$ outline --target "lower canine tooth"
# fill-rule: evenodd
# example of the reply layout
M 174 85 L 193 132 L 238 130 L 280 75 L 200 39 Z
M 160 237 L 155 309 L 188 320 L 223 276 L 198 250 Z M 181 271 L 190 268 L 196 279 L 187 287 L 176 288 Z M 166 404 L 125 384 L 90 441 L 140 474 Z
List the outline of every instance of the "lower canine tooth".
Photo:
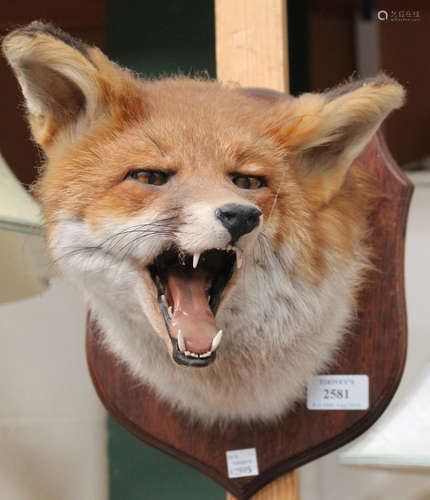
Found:
M 187 353 L 184 338 L 181 330 L 179 330 L 178 332 L 178 336 L 177 343 L 178 341 L 178 346 L 181 352 L 183 352 Z
M 219 330 L 219 331 L 214 338 L 212 342 L 211 350 L 212 352 L 216 350 L 219 346 L 222 338 L 222 330 Z
M 242 256 L 240 253 L 237 253 L 236 256 L 236 260 L 237 268 L 240 269 L 242 265 L 243 261 Z
M 198 357 L 202 358 L 206 358 L 210 356 L 211 356 L 212 352 L 210 351 L 207 352 L 203 354 L 199 354 L 201 355 Z
M 173 316 L 173 313 L 172 306 L 169 306 L 168 309 L 168 313 L 170 318 L 174 317 Z

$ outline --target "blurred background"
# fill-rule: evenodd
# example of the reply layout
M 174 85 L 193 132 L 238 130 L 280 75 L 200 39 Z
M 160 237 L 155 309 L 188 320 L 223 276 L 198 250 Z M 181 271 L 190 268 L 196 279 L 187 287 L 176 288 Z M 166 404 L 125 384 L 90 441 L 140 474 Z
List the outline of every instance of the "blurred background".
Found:
M 206 477 L 137 441 L 106 416 L 94 393 L 87 372 L 84 349 L 85 307 L 78 295 L 60 278 L 54 278 L 47 292 L 36 297 L 0 306 L 0 498 L 11 500 L 58 500 L 225 499 L 225 491 Z M 396 161 L 408 171 L 417 185 L 417 191 L 412 203 L 407 242 L 407 282 L 410 340 L 409 356 L 405 376 L 388 413 L 411 391 L 420 372 L 429 360 L 429 323 L 425 315 L 429 295 L 424 284 L 430 279 L 428 268 L 430 241 L 427 217 L 430 213 L 430 130 L 430 65 L 428 61 L 430 38 L 430 2 L 383 1 L 337 0 L 288 0 L 288 33 L 291 94 L 324 90 L 354 75 L 365 78 L 383 70 L 401 82 L 408 91 L 408 105 L 387 120 L 384 130 L 388 145 Z M 88 43 L 98 45 L 114 60 L 147 76 L 181 72 L 190 73 L 206 72 L 216 78 L 213 0 L 162 0 L 154 1 L 77 0 L 73 2 L 4 0 L 0 17 L 0 35 L 4 36 L 10 29 L 37 19 L 49 21 Z M 377 500 L 430 500 L 430 474 L 407 474 L 349 468 L 339 464 L 338 451 L 300 469 L 303 500 Z M 29 139 L 29 132 L 23 117 L 22 98 L 15 79 L 2 58 L 0 64 L 0 152 L 21 182 L 28 186 L 34 181 L 42 156 Z M 0 286 L 9 286 L 4 280 L 0 275 Z

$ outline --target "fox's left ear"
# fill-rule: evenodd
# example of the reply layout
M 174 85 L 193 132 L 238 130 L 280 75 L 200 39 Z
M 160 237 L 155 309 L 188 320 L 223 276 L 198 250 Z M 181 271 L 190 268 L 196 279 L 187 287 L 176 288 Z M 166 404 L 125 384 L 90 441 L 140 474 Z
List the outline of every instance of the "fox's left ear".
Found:
M 5 37 L 2 47 L 4 53 L 16 75 L 24 95 L 28 119 L 34 139 L 46 150 L 58 135 L 65 132 L 72 138 L 87 125 L 94 122 L 106 109 L 106 99 L 116 79 L 122 81 L 120 75 L 126 80 L 125 72 L 105 57 L 97 48 L 88 46 L 52 25 L 36 21 L 22 28 L 15 30 Z M 132 80 L 130 74 L 127 79 Z
M 390 112 L 402 106 L 405 95 L 403 87 L 394 80 L 382 74 L 372 79 L 350 83 L 322 94 L 305 94 L 293 101 L 286 110 L 288 115 L 284 117 L 283 124 L 277 130 L 276 135 L 295 156 L 305 183 L 318 189 L 323 201 L 328 201 L 341 186 L 348 169 L 367 144 Z

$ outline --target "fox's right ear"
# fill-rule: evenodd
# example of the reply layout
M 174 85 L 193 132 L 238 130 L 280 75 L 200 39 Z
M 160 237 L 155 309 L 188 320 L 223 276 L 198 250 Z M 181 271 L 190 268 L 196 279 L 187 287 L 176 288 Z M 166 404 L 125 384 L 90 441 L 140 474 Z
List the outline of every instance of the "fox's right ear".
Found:
M 24 95 L 28 114 L 28 118 L 34 139 L 45 149 L 57 134 L 66 130 L 72 134 L 78 122 L 82 125 L 82 120 L 90 121 L 96 117 L 102 105 L 100 81 L 100 73 L 93 56 L 102 57 L 109 62 L 97 49 L 88 47 L 62 31 L 42 22 L 34 22 L 29 25 L 11 32 L 3 41 L 3 51 L 16 75 Z

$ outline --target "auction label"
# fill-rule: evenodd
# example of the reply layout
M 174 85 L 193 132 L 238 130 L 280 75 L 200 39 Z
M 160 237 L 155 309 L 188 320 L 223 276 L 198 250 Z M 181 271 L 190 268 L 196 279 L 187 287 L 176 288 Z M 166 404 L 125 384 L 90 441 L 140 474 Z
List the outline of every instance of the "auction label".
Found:
M 366 375 L 320 375 L 312 378 L 308 385 L 307 394 L 307 408 L 310 410 L 365 410 L 369 408 L 369 377 Z
M 254 476 L 259 474 L 256 449 L 254 448 L 249 448 L 247 449 L 243 449 L 226 451 L 226 458 L 229 478 L 237 478 L 241 477 Z

